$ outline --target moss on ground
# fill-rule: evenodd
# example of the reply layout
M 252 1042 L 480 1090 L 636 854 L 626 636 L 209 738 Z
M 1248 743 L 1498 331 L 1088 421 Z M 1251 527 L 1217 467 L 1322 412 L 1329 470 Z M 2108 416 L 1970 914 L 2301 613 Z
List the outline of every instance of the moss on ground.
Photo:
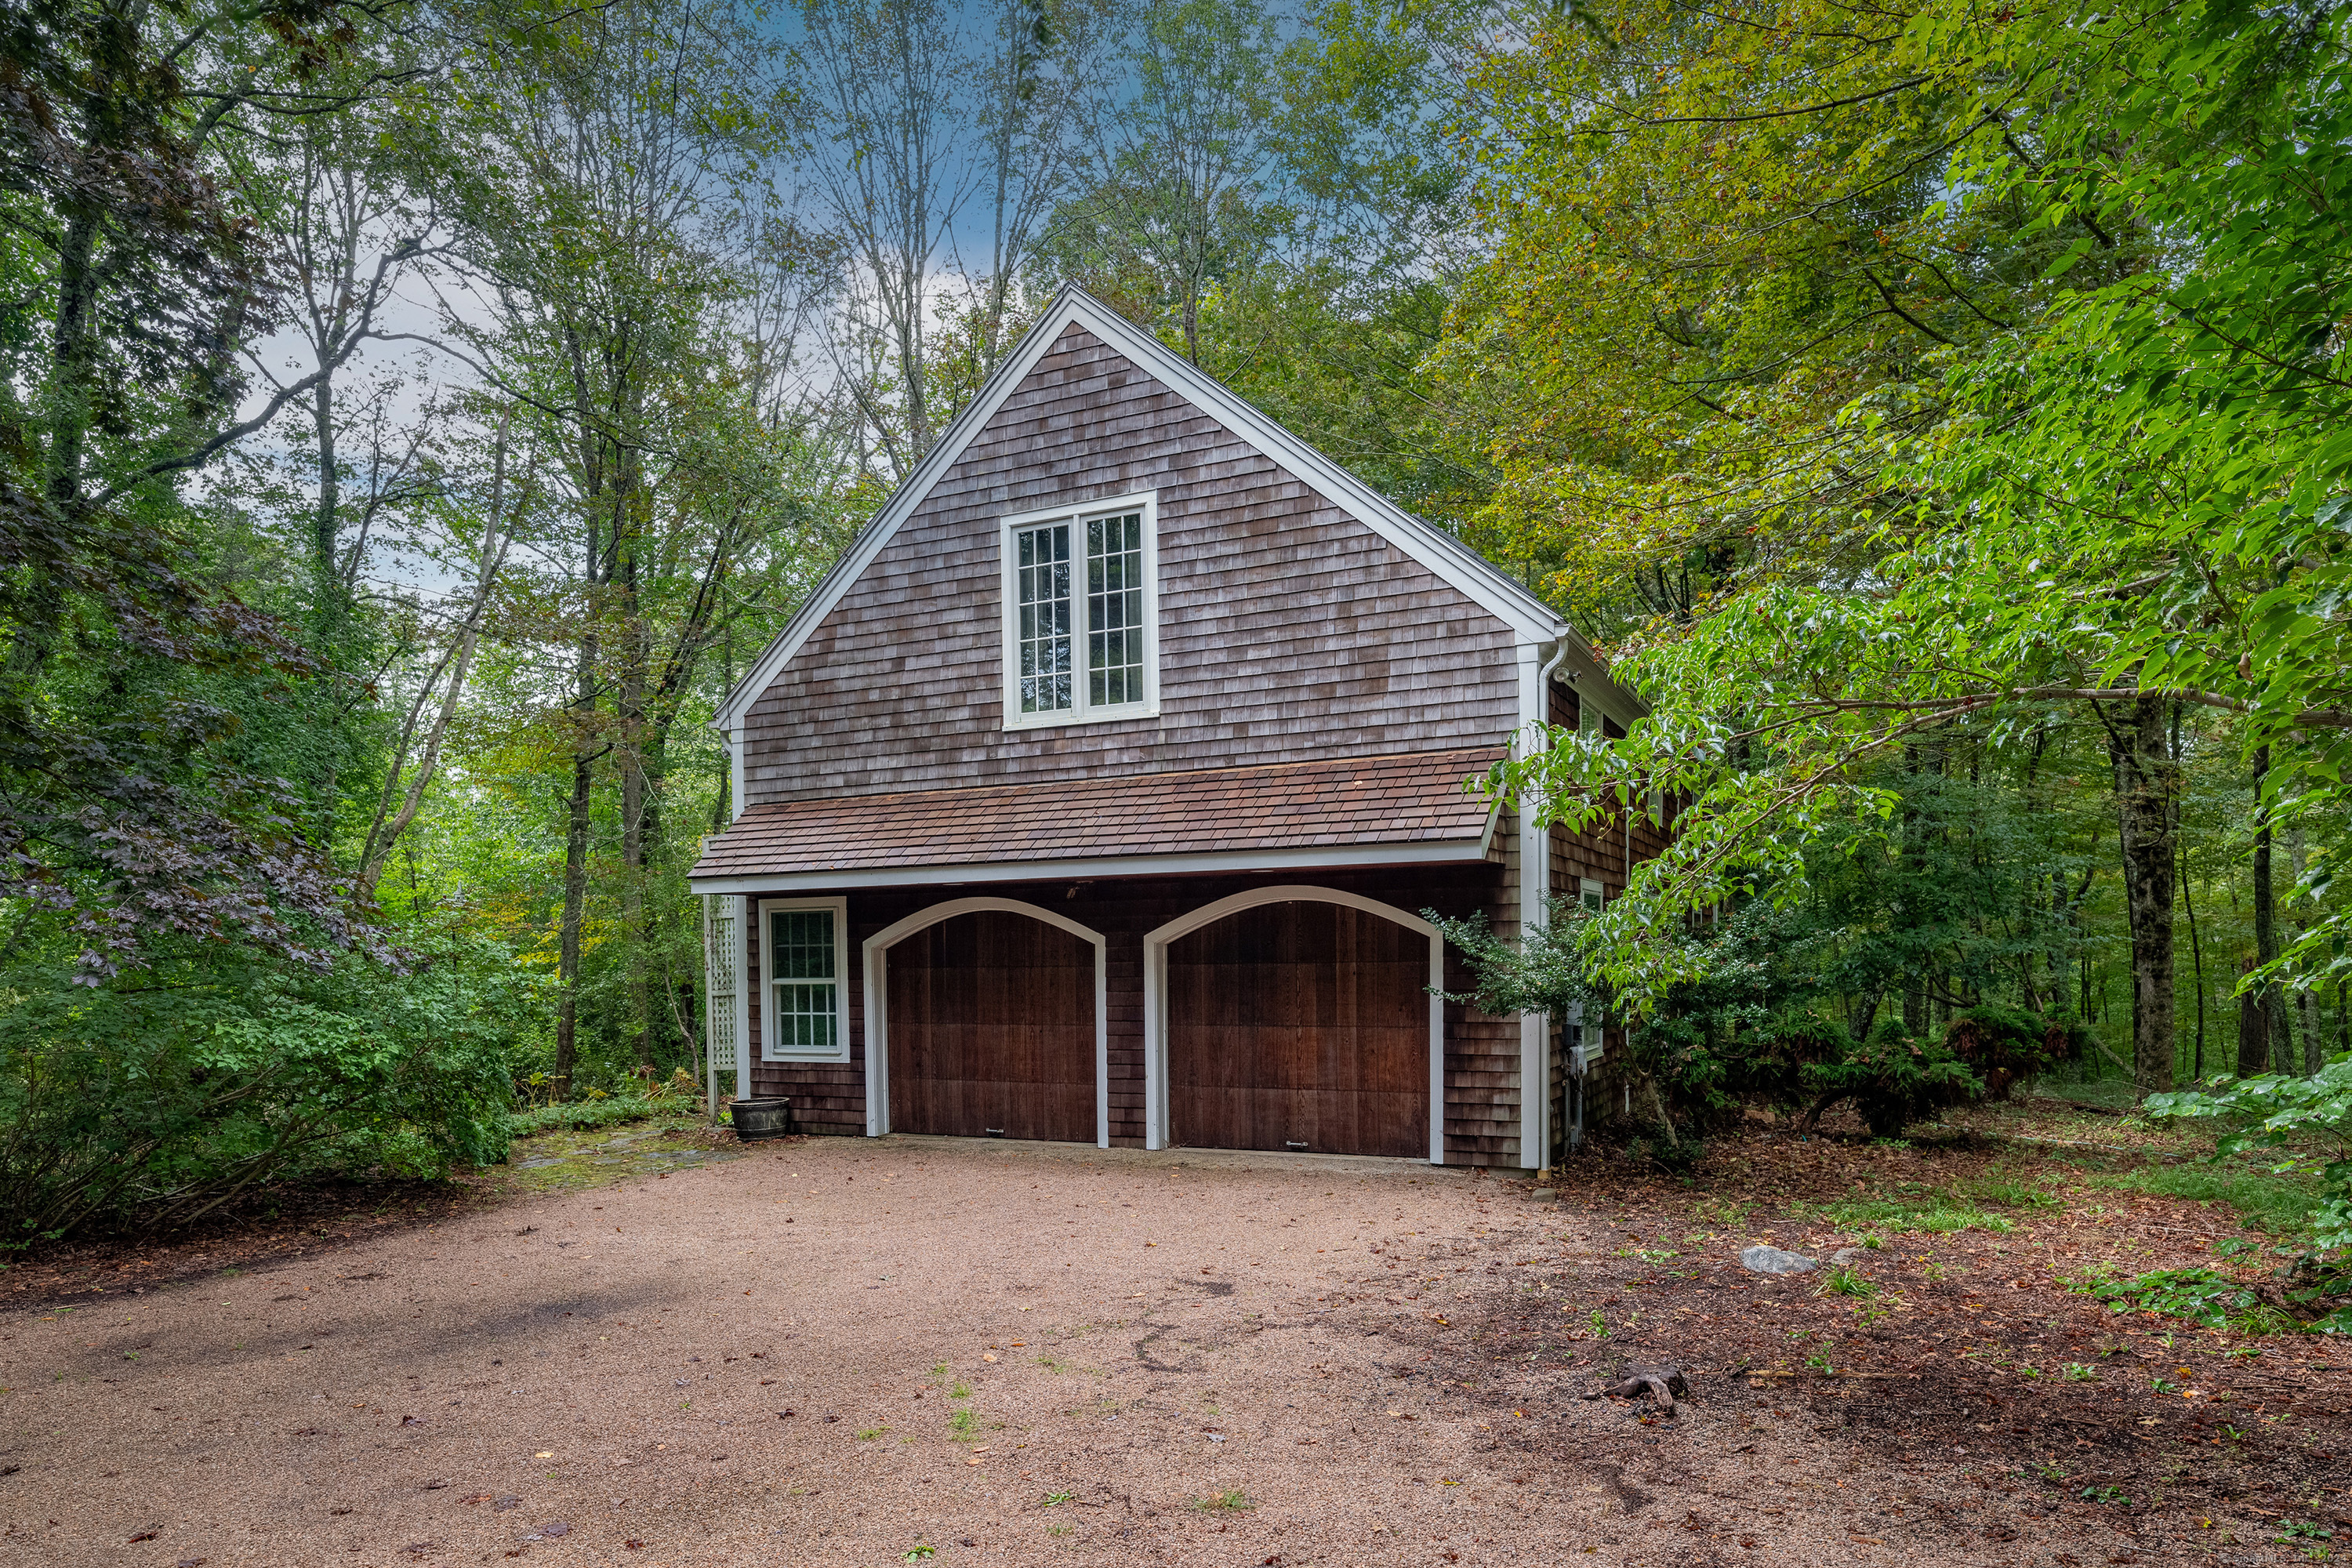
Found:
M 509 1195 L 580 1190 L 740 1157 L 743 1151 L 730 1130 L 711 1128 L 698 1113 L 653 1118 L 623 1125 L 581 1130 L 554 1130 L 515 1140 L 506 1164 L 477 1172 L 477 1179 Z

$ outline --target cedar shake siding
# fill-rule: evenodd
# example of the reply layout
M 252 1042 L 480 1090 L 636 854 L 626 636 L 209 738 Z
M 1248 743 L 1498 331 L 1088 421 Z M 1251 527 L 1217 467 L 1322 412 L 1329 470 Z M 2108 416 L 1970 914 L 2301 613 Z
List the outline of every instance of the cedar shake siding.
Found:
M 1510 629 L 1459 590 L 1313 490 L 1082 326 L 1070 325 L 988 422 L 745 714 L 744 805 L 815 798 L 1494 747 L 1517 725 L 1517 674 Z M 1003 729 L 1000 531 L 1004 516 L 1147 490 L 1158 492 L 1160 715 L 1025 731 Z

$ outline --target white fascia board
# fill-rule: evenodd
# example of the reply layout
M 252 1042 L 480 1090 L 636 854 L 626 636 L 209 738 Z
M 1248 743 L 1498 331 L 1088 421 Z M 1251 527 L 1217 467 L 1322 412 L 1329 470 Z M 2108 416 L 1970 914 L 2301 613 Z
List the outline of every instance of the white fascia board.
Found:
M 1073 289 L 1066 289 L 913 473 L 898 489 L 720 706 L 711 723 L 716 729 L 737 730 L 742 715 L 772 681 L 894 536 L 898 529 L 922 502 L 1076 316 Z
M 1073 285 L 1067 285 L 975 399 L 857 539 L 718 710 L 713 727 L 730 731 L 872 562 L 1067 327 L 1077 322 L 1197 407 L 1216 418 L 1330 503 L 1354 517 L 1510 626 L 1518 641 L 1546 643 L 1566 634 L 1591 650 L 1554 612 L 1460 542 L 1406 512 L 1144 331 Z
M 1484 858 L 1480 839 L 1388 845 L 1370 844 L 1309 848 L 1213 852 L 992 863 L 743 874 L 688 879 L 694 893 L 784 893 L 801 889 L 840 889 L 1262 871 L 1289 868 L 1376 868 L 1475 862 Z
M 1070 289 L 1074 318 L 1202 411 L 1213 416 L 1334 506 L 1354 517 L 1510 626 L 1521 641 L 1549 642 L 1568 629 L 1555 612 L 1457 540 L 1409 513 L 1139 328 L 1082 292 Z

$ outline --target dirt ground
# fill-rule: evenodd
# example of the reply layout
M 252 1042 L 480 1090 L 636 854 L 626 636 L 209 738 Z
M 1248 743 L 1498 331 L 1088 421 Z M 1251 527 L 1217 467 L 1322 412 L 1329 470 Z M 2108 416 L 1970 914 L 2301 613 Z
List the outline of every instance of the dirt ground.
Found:
M 1586 1156 L 1551 1195 L 1517 1180 L 1391 1163 L 1173 1154 L 908 1139 L 801 1141 L 586 1166 L 619 1185 L 532 1184 L 527 1167 L 454 1200 L 309 1218 L 160 1252 L 52 1258 L 0 1293 L 0 1564 L 368 1564 L 444 1562 L 667 1564 L 1140 1562 L 1291 1567 L 1345 1563 L 2288 1563 L 2325 1558 L 2352 1514 L 2336 1454 L 2352 1453 L 2351 1361 L 2309 1335 L 2246 1342 L 2168 1319 L 2118 1316 L 2062 1283 L 2095 1258 L 2144 1269 L 2199 1261 L 2237 1222 L 2218 1208 L 2073 1183 L 2112 1121 L 2062 1111 L 1913 1149 L 1763 1131 L 1720 1142 L 1688 1183 Z M 1752 1241 L 1823 1251 L 1866 1238 L 1822 1217 L 1832 1200 L 1993 1179 L 2042 1193 L 1991 1231 L 1887 1233 L 1857 1258 L 1869 1296 L 1748 1274 L 1736 1254 Z M 1630 1363 L 1680 1364 L 1690 1392 L 1671 1418 L 1643 1402 L 1579 1396 Z

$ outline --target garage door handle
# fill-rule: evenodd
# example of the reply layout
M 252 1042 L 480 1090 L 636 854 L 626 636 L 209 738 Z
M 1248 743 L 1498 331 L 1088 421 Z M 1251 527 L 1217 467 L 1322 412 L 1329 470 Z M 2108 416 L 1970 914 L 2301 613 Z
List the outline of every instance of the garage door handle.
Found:
M 1294 1150 L 1306 1151 L 1310 1148 L 1310 1144 L 1303 1142 L 1286 1141 L 1286 1148 Z
M 984 1128 L 984 1134 L 990 1137 L 1000 1138 L 1004 1137 L 1004 1130 L 994 1128 Z

